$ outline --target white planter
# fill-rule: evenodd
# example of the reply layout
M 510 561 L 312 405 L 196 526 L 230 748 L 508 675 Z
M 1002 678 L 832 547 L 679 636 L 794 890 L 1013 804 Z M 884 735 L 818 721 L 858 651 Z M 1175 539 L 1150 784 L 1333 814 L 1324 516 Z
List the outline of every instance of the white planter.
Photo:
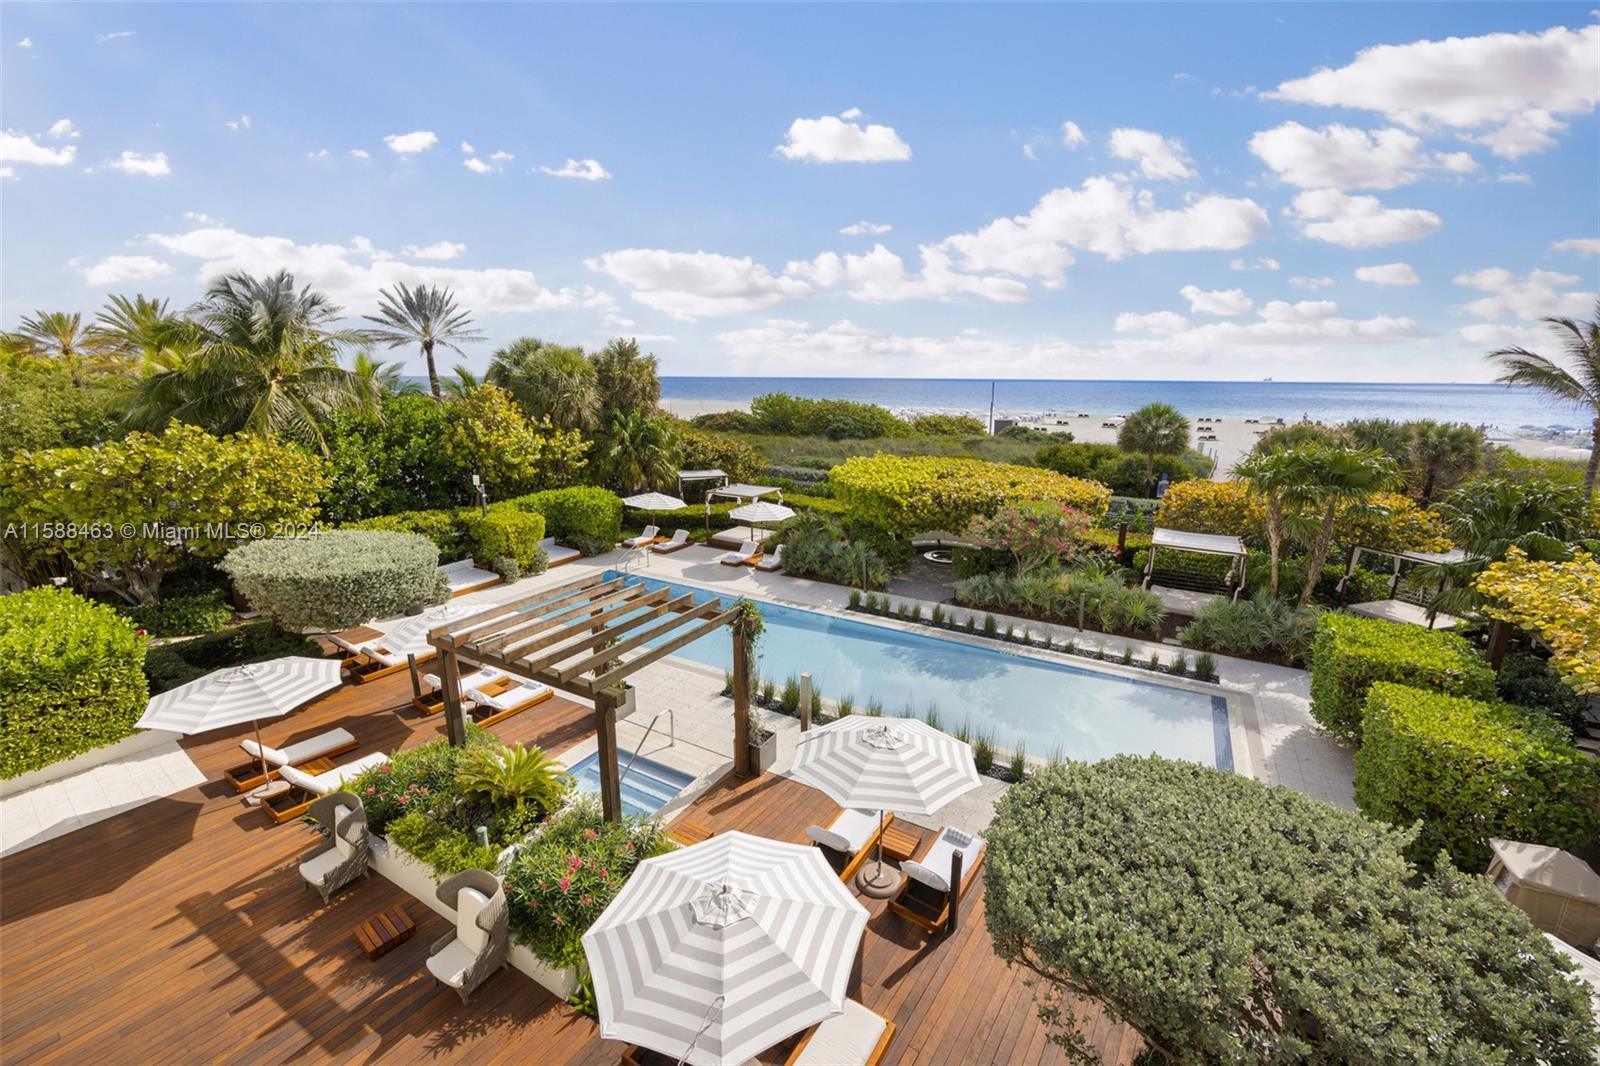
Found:
M 457 918 L 455 912 L 440 901 L 436 892 L 439 882 L 427 865 L 382 836 L 373 834 L 370 868 L 453 924 Z M 557 969 L 544 964 L 525 946 L 513 939 L 509 955 L 510 965 L 562 1000 L 566 1000 L 577 991 L 579 983 L 576 971 L 572 969 Z

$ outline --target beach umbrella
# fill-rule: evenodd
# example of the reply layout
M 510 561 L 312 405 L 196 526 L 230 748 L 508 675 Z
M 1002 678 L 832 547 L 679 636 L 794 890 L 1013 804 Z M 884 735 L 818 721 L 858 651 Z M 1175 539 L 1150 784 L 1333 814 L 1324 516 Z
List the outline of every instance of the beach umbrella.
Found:
M 784 505 L 763 501 L 757 501 L 732 509 L 728 516 L 735 521 L 756 524 L 777 523 L 795 517 L 796 512 Z
M 341 665 L 338 660 L 299 656 L 288 657 L 220 669 L 151 698 L 136 727 L 169 731 L 189 735 L 247 722 L 252 723 L 264 777 L 269 774 L 259 730 L 259 719 L 279 717 L 341 684 Z
M 868 914 L 815 848 L 730 831 L 696 845 L 642 861 L 612 903 L 581 938 L 593 979 L 602 1038 L 631 1042 L 700 1066 L 742 1063 L 782 1040 L 840 1011 Z
M 871 810 L 890 811 L 927 816 L 980 784 L 971 746 L 920 721 L 907 718 L 887 719 L 853 714 L 802 734 L 788 775 L 823 792 L 842 807 Z M 862 883 L 882 891 L 894 883 L 883 867 L 881 833 L 874 868 Z
M 499 603 L 480 602 L 472 604 L 451 603 L 426 609 L 421 614 L 407 617 L 386 632 L 379 642 L 395 656 L 432 654 L 435 650 L 428 640 L 430 631 L 472 615 L 496 609 Z
M 626 506 L 647 511 L 667 511 L 685 508 L 687 504 L 679 498 L 656 492 L 648 492 L 626 498 L 622 501 Z

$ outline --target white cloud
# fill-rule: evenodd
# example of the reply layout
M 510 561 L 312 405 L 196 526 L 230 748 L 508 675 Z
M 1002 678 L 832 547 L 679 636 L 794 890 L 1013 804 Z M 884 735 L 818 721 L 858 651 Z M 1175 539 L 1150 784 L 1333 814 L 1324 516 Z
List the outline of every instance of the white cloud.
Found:
M 467 269 L 402 262 L 358 237 L 346 244 L 328 243 L 301 244 L 284 237 L 250 235 L 225 227 L 205 227 L 181 234 L 150 234 L 147 240 L 170 253 L 199 261 L 198 279 L 202 281 L 240 270 L 264 275 L 282 269 L 294 273 L 298 285 L 310 285 L 327 292 L 334 301 L 356 314 L 375 303 L 379 289 L 402 282 L 449 287 L 462 304 L 477 313 L 550 311 L 605 305 L 606 295 L 591 288 L 548 290 L 531 271 L 508 268 Z
M 1453 278 L 1456 284 L 1487 294 L 1462 306 L 1461 312 L 1491 321 L 1507 315 L 1527 321 L 1535 321 L 1545 316 L 1583 316 L 1593 308 L 1598 295 L 1585 291 L 1557 291 L 1581 281 L 1579 276 L 1535 269 L 1520 277 L 1505 268 L 1493 267 Z
M 359 148 L 354 148 L 349 150 L 349 157 L 360 160 L 366 160 L 370 158 L 370 154 L 367 150 Z
M 86 283 L 95 286 L 113 285 L 129 281 L 157 277 L 171 273 L 171 266 L 152 257 L 141 255 L 111 255 L 103 258 L 83 271 Z
M 806 295 L 812 287 L 800 278 L 776 276 L 749 257 L 734 257 L 708 252 L 679 252 L 657 249 L 622 249 L 585 260 L 587 266 L 629 287 L 636 302 L 684 321 L 765 309 L 791 298 Z
M 922 270 L 917 274 L 909 273 L 900 257 L 880 243 L 865 255 L 823 253 L 811 261 L 791 262 L 785 267 L 785 277 L 799 278 L 824 289 L 848 281 L 852 298 L 868 302 L 894 302 L 919 299 L 948 300 L 958 295 L 974 295 L 998 302 L 1011 303 L 1025 302 L 1029 297 L 1027 285 L 1013 279 L 962 273 L 953 269 L 949 252 L 940 246 L 924 245 L 919 248 Z
M 402 254 L 417 259 L 442 261 L 455 259 L 465 253 L 467 247 L 464 243 L 445 241 L 440 241 L 426 246 L 407 245 L 402 248 Z
M 64 139 L 78 139 L 82 135 L 75 128 L 71 119 L 61 118 L 51 125 L 47 134 L 53 139 L 59 140 Z
M 1138 161 L 1143 177 L 1152 180 L 1180 180 L 1197 176 L 1181 142 L 1152 131 L 1120 127 L 1112 132 L 1109 144 L 1111 154 L 1119 159 Z
M 1372 47 L 1360 52 L 1350 64 L 1337 69 L 1324 68 L 1306 77 L 1285 82 L 1264 96 L 1272 99 L 1375 111 L 1412 130 L 1445 127 L 1486 145 L 1497 154 L 1511 158 L 1550 147 L 1566 123 L 1559 117 L 1590 113 L 1600 101 L 1600 27 L 1591 25 L 1575 30 L 1558 26 L 1541 33 L 1501 33 Z
M 463 160 L 463 166 L 473 172 L 479 174 L 485 174 L 493 172 L 495 168 L 475 157 L 470 157 Z
M 203 212 L 183 212 L 182 217 L 187 221 L 194 222 L 203 225 L 221 225 L 221 220 Z
M 1027 214 L 996 220 L 975 232 L 953 235 L 941 243 L 958 254 L 965 269 L 978 272 L 996 271 L 1044 279 L 1046 285 L 1060 283 L 1064 269 L 1075 261 L 1070 248 L 1092 251 L 1117 261 L 1131 253 L 1196 250 L 1234 250 L 1248 245 L 1271 227 L 1265 211 L 1252 200 L 1210 196 L 1191 198 L 1183 209 L 1159 210 L 1153 196 L 1106 177 L 1087 178 L 1080 188 L 1062 187 L 1047 192 Z
M 1179 314 L 1168 310 L 1142 314 L 1132 313 L 1119 313 L 1114 320 L 1114 331 L 1118 333 L 1176 333 L 1188 330 L 1191 325 L 1190 320 Z
M 18 176 L 13 166 L 0 164 L 0 179 L 13 179 Z
M 1600 255 L 1600 238 L 1572 238 L 1556 241 L 1551 246 L 1551 250 L 1575 252 L 1580 255 Z
M 1293 276 L 1288 279 L 1288 284 L 1294 288 L 1313 293 L 1337 284 L 1334 278 L 1326 276 Z
M 327 158 L 330 154 L 329 150 L 325 147 L 307 153 L 307 158 L 312 159 L 320 159 Z
M 597 161 L 591 158 L 581 160 L 569 158 L 561 167 L 555 168 L 541 165 L 538 169 L 543 173 L 552 176 L 595 182 L 609 179 L 613 176 Z
M 470 155 L 476 154 L 476 148 L 469 142 L 463 140 L 460 144 L 460 150 L 464 153 Z
M 853 108 L 837 116 L 824 116 L 814 119 L 796 118 L 787 131 L 787 143 L 776 148 L 777 153 L 788 159 L 826 163 L 903 161 L 911 158 L 911 148 L 891 127 L 879 124 L 862 125 L 854 120 L 861 116 L 860 110 Z
M 1388 189 L 1413 182 L 1429 169 L 1442 169 L 1456 174 L 1474 171 L 1478 165 L 1467 152 L 1429 154 L 1423 149 L 1421 137 L 1402 129 L 1388 128 L 1370 132 L 1338 124 L 1312 129 L 1292 121 L 1252 135 L 1249 149 L 1285 182 L 1303 188 L 1365 188 Z
M 879 236 L 889 233 L 892 229 L 891 224 L 878 224 L 863 220 L 839 229 L 840 234 L 848 236 L 872 235 Z
M 1354 275 L 1357 280 L 1377 285 L 1400 286 L 1419 284 L 1420 279 L 1414 269 L 1408 263 L 1396 262 L 1385 264 L 1360 267 L 1355 270 Z
M 501 150 L 497 150 L 489 155 L 490 162 L 501 163 L 514 160 L 515 156 L 511 153 Z
M 1474 346 L 1493 349 L 1516 346 L 1536 351 L 1548 346 L 1549 334 L 1546 328 L 1494 323 L 1476 323 L 1458 328 L 1457 334 Z
M 16 42 L 16 47 L 26 49 L 30 49 L 34 47 L 34 43 L 30 37 L 25 37 Z
M 1434 212 L 1418 209 L 1387 208 L 1374 196 L 1351 196 L 1335 189 L 1318 189 L 1300 193 L 1294 199 L 1291 214 L 1298 219 L 1302 233 L 1307 236 L 1349 248 L 1369 247 L 1419 239 L 1436 232 L 1443 224 Z
M 1533 180 L 1532 176 L 1524 172 L 1504 172 L 1496 176 L 1494 180 L 1498 183 L 1532 184 Z
M 125 149 L 117 158 L 101 164 L 102 168 L 115 170 L 130 174 L 144 176 L 166 176 L 172 172 L 165 152 L 146 154 Z
M 1229 261 L 1230 269 L 1237 271 L 1254 271 L 1258 270 L 1275 271 L 1279 270 L 1281 265 L 1275 258 L 1267 257 L 1258 257 L 1253 260 L 1247 260 L 1243 258 L 1236 258 Z
M 1034 143 L 1028 142 L 1023 144 L 1022 150 L 1025 157 L 1030 160 L 1037 160 L 1037 149 Z
M 242 114 L 236 119 L 230 119 L 225 121 L 225 126 L 231 131 L 237 132 L 243 129 L 249 129 L 252 123 L 251 116 L 247 114 Z
M 1242 314 L 1251 309 L 1253 301 L 1242 289 L 1220 290 L 1203 290 L 1192 284 L 1181 288 L 1180 293 L 1189 303 L 1191 312 L 1217 316 L 1234 316 Z
M 1081 147 L 1087 142 L 1087 138 L 1079 126 L 1073 121 L 1064 121 L 1061 128 L 1063 143 L 1068 149 L 1075 149 Z
M 391 150 L 398 154 L 416 154 L 433 148 L 439 141 L 434 131 L 419 130 L 406 133 L 385 135 L 384 141 Z
M 70 145 L 54 148 L 38 144 L 33 136 L 10 130 L 0 131 L 0 163 L 17 163 L 44 166 L 63 166 L 72 163 L 76 154 L 76 146 Z
M 125 30 L 111 32 L 101 33 L 97 35 L 97 42 L 102 43 L 120 39 L 130 38 L 135 35 L 135 31 Z

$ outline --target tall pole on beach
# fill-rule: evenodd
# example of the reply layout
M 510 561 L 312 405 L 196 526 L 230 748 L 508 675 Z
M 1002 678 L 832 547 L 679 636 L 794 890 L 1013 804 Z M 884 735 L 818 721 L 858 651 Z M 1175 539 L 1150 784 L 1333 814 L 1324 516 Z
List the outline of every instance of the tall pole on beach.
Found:
M 994 433 L 994 411 L 996 383 L 993 379 L 991 382 L 991 399 L 989 407 L 989 432 L 992 437 Z

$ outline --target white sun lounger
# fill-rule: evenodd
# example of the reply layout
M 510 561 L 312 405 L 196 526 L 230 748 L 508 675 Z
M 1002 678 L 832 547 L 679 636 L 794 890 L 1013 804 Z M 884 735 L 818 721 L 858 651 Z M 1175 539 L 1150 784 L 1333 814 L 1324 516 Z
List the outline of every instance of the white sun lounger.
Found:
M 725 553 L 719 558 L 719 562 L 725 565 L 737 566 L 751 563 L 759 557 L 761 553 L 760 543 L 753 540 L 745 540 L 737 551 L 732 551 Z
M 779 545 L 771 555 L 767 555 L 753 564 L 756 569 L 771 572 L 781 570 L 785 545 Z
M 805 1037 L 786 1061 L 784 1066 L 874 1066 L 881 1061 L 895 1031 L 895 1025 L 855 1000 L 846 999 L 840 1013 L 822 1021 Z
M 573 561 L 582 555 L 578 550 L 569 547 L 557 546 L 554 537 L 547 537 L 540 541 L 540 548 L 545 552 L 548 567 L 552 567 Z
M 355 737 L 344 728 L 336 728 L 280 748 L 257 744 L 253 737 L 240 740 L 240 746 L 253 760 L 225 772 L 226 779 L 240 792 L 262 785 L 268 777 L 276 777 L 278 770 L 286 766 L 295 766 L 346 752 L 356 747 L 358 743 Z M 268 765 L 268 772 L 264 777 L 260 766 L 263 757 Z
M 651 549 L 654 553 L 669 554 L 690 546 L 689 531 L 685 529 L 680 528 L 675 530 L 670 540 L 653 545 Z
M 839 871 L 842 880 L 848 881 L 877 840 L 880 832 L 880 825 L 886 828 L 893 820 L 893 815 L 887 815 L 880 820 L 879 812 L 859 809 L 844 809 L 826 828 L 814 825 L 808 826 L 806 830 L 807 836 L 824 851 L 832 867 Z
M 381 765 L 389 761 L 387 754 L 378 751 L 319 774 L 310 774 L 291 766 L 280 769 L 280 784 L 290 787 L 262 799 L 261 806 L 274 823 L 281 824 L 299 817 L 307 811 L 316 798 L 340 790 L 347 782 L 369 768 Z
M 647 525 L 639 536 L 625 539 L 623 543 L 625 547 L 632 548 L 644 547 L 655 543 L 659 536 L 659 527 L 652 525 Z
M 439 570 L 446 576 L 450 596 L 455 597 L 499 584 L 502 579 L 498 573 L 477 567 L 471 558 L 440 566 Z

